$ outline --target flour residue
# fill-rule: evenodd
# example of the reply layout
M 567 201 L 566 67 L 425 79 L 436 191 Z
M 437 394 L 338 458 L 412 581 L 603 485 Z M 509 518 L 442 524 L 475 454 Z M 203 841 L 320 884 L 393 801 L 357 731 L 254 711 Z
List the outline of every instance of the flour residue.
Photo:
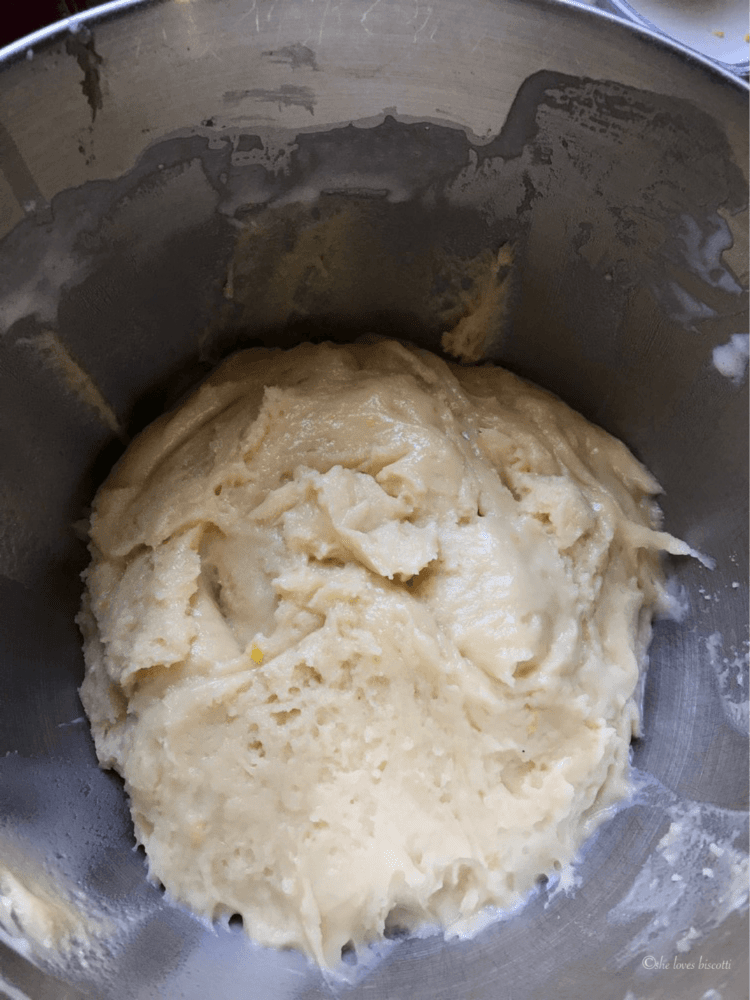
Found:
M 685 258 L 694 274 L 711 287 L 718 288 L 731 294 L 742 294 L 742 289 L 728 268 L 724 265 L 723 254 L 733 246 L 734 240 L 727 221 L 718 213 L 713 217 L 704 221 L 703 229 L 692 216 L 683 215 L 678 238 L 683 247 Z
M 731 380 L 734 385 L 739 386 L 744 381 L 748 366 L 748 360 L 750 352 L 750 334 L 734 334 L 727 343 L 718 346 L 713 349 L 712 356 L 713 365 L 719 373 Z
M 690 600 L 687 588 L 674 575 L 667 578 L 664 592 L 661 596 L 661 601 L 657 607 L 655 616 L 657 620 L 669 620 L 682 624 L 686 619 L 690 611 Z M 700 560 L 705 566 L 705 561 Z
M 61 872 L 56 870 L 47 862 L 33 856 L 32 852 L 3 837 L 0 841 L 0 940 L 30 960 L 61 968 L 71 961 L 89 964 L 93 956 L 101 949 L 100 938 L 113 932 L 114 924 Z
M 637 772 L 639 776 L 642 799 L 655 807 L 664 804 L 665 818 L 669 823 L 655 849 L 647 859 L 626 897 L 610 911 L 610 921 L 619 924 L 627 924 L 651 917 L 616 958 L 619 969 L 644 953 L 687 953 L 735 911 L 745 911 L 748 906 L 748 854 L 739 844 L 747 835 L 748 818 L 746 813 L 697 802 L 679 799 L 652 777 Z
M 579 862 L 581 858 L 575 858 L 573 862 L 568 864 L 563 867 L 556 878 L 552 880 L 552 888 L 548 891 L 547 898 L 544 905 L 546 910 L 558 895 L 563 894 L 570 897 L 581 886 L 583 879 L 581 875 L 577 873 L 576 866 Z
M 744 648 L 730 647 L 725 654 L 723 646 L 723 638 L 720 632 L 714 632 L 704 640 L 708 658 L 716 676 L 721 705 L 729 724 L 740 733 L 747 734 L 750 723 L 750 705 L 747 682 L 749 661 L 747 642 L 744 643 Z
M 46 762 L 13 754 L 0 757 L 0 781 L 4 795 L 4 813 L 0 827 L 0 941 L 38 968 L 63 978 L 65 982 L 96 984 L 103 990 L 131 940 L 165 903 L 162 897 L 136 875 L 123 892 L 122 868 L 115 870 L 114 883 L 101 874 L 118 863 L 115 849 L 119 792 L 97 772 L 85 781 L 70 763 L 60 760 Z M 0 991 L 5 988 L 0 977 Z
M 72 254 L 69 245 L 78 234 L 73 232 L 68 239 L 62 238 L 59 246 L 51 241 L 42 258 L 21 283 L 7 289 L 0 298 L 0 334 L 4 333 L 18 320 L 26 316 L 36 316 L 39 321 L 51 323 L 55 320 L 62 290 L 75 285 L 83 279 L 87 271 L 85 265 Z

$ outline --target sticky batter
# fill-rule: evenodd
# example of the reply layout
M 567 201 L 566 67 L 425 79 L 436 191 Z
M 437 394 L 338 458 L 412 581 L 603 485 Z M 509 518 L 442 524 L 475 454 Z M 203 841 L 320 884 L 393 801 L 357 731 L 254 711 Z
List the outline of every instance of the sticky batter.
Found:
M 566 865 L 608 808 L 627 791 L 628 745 L 638 726 L 636 692 L 654 606 L 662 592 L 657 552 L 689 553 L 689 548 L 658 529 L 657 483 L 625 447 L 553 397 L 496 367 L 462 368 L 387 340 L 373 345 L 303 345 L 289 352 L 247 351 L 230 358 L 180 409 L 161 418 L 136 440 L 98 493 L 91 521 L 91 554 L 81 615 L 87 670 L 81 693 L 102 766 L 118 769 L 126 781 L 137 838 L 145 846 L 152 876 L 195 912 L 217 921 L 239 912 L 249 935 L 263 944 L 299 948 L 323 965 L 336 966 L 343 946 L 368 944 L 390 928 L 436 923 L 454 933 L 469 929 L 485 906 L 513 907 L 539 878 Z

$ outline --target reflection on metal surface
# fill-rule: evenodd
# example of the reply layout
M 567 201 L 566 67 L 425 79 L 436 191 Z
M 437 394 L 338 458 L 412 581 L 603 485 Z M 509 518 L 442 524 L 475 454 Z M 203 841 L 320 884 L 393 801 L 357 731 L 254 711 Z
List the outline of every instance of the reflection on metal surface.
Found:
M 24 211 L 33 211 L 44 205 L 44 200 L 31 172 L 27 164 L 21 155 L 10 133 L 0 122 L 0 169 L 5 177 L 18 203 Z
M 598 0 L 601 6 L 653 31 L 660 32 L 702 55 L 718 62 L 739 75 L 748 76 L 748 12 L 746 4 L 732 0 L 715 0 L 697 5 L 687 0 L 632 0 Z
M 126 436 L 114 412 L 102 395 L 99 389 L 91 378 L 71 355 L 58 335 L 52 331 L 44 330 L 38 336 L 29 339 L 19 338 L 17 344 L 26 344 L 38 352 L 43 361 L 52 368 L 73 395 L 83 404 L 92 408 L 108 429 L 125 442 Z

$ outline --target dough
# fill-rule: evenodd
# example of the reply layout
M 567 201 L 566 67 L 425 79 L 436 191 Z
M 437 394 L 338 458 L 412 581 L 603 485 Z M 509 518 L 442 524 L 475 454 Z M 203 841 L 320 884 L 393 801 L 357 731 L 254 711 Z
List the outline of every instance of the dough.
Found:
M 390 928 L 436 923 L 454 933 L 469 931 L 483 907 L 514 907 L 540 876 L 565 866 L 610 806 L 626 794 L 629 741 L 639 727 L 635 695 L 653 607 L 662 593 L 657 550 L 687 554 L 688 547 L 658 530 L 657 482 L 620 443 L 548 394 L 496 367 L 461 368 L 392 341 L 371 344 L 300 346 L 289 352 L 252 350 L 231 357 L 180 409 L 161 418 L 136 440 L 98 493 L 91 521 L 91 557 L 81 615 L 87 671 L 81 692 L 102 766 L 118 770 L 126 781 L 137 838 L 145 846 L 152 876 L 196 913 L 215 920 L 241 913 L 247 933 L 263 944 L 299 948 L 324 966 L 337 965 L 343 945 L 369 943 Z

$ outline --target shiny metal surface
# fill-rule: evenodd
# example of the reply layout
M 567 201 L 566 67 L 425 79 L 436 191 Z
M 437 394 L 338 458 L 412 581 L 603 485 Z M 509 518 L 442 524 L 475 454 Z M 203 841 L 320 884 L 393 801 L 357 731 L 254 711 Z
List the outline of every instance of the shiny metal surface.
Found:
M 597 6 L 657 33 L 661 33 L 698 53 L 716 61 L 725 69 L 745 79 L 748 77 L 747 12 L 745 4 L 732 2 L 725 4 L 662 3 L 657 0 L 636 0 L 632 4 L 625 0 L 597 0 Z
M 8 842 L 25 845 L 115 920 L 127 916 L 105 963 L 43 969 L 0 940 L 0 993 L 34 998 L 220 998 L 224 1000 L 552 1000 L 740 1000 L 747 995 L 747 882 L 738 865 L 747 849 L 747 376 L 720 373 L 713 352 L 747 331 L 747 88 L 720 70 L 591 10 L 542 2 L 354 0 L 175 0 L 111 5 L 80 21 L 4 52 L 0 72 L 0 568 L 3 696 L 0 714 L 0 864 Z M 175 401 L 226 353 L 241 345 L 387 332 L 435 349 L 457 311 L 477 258 L 507 241 L 515 247 L 516 271 L 511 320 L 497 330 L 491 358 L 542 384 L 628 443 L 662 481 L 666 527 L 717 560 L 713 573 L 691 560 L 671 565 L 685 619 L 658 623 L 645 688 L 643 737 L 633 747 L 639 792 L 596 834 L 571 878 L 543 887 L 524 909 L 471 941 L 401 940 L 370 970 L 347 967 L 348 981 L 326 979 L 295 954 L 258 950 L 234 929 L 209 930 L 172 906 L 147 882 L 144 856 L 136 851 L 119 781 L 98 770 L 76 692 L 83 670 L 75 616 L 86 553 L 74 526 L 129 435 Z

